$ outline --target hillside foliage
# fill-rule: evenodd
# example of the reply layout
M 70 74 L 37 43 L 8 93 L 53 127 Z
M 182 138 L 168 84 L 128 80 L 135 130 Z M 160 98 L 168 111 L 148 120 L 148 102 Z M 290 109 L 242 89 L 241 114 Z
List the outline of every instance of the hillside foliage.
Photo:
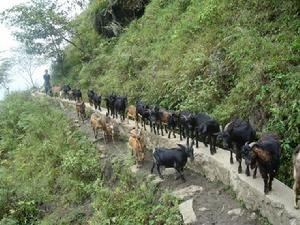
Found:
M 0 103 L 0 225 L 29 225 L 39 224 L 43 225 L 58 224 L 64 225 L 89 224 L 151 224 L 155 225 L 164 224 L 176 225 L 183 223 L 178 210 L 178 205 L 176 200 L 158 189 L 157 187 L 145 181 L 143 177 L 136 177 L 131 174 L 125 161 L 118 161 L 108 164 L 104 161 L 100 161 L 99 150 L 83 135 L 75 128 L 62 112 L 55 108 L 53 103 L 46 99 L 32 98 L 29 93 L 11 94 L 5 101 Z
M 85 32 L 87 40 L 93 50 L 88 61 L 82 61 L 79 52 L 70 45 L 65 48 L 65 58 L 64 62 L 66 70 L 62 74 L 58 69 L 60 64 L 53 64 L 53 73 L 57 83 L 70 83 L 85 91 L 90 87 L 103 95 L 115 92 L 129 97 L 131 104 L 139 97 L 151 104 L 158 104 L 168 109 L 207 112 L 216 118 L 224 125 L 233 118 L 239 117 L 250 121 L 259 132 L 274 132 L 280 135 L 282 147 L 282 162 L 278 179 L 291 186 L 291 160 L 293 148 L 300 142 L 300 39 L 300 5 L 298 0 L 217 0 L 152 0 L 146 7 L 144 15 L 139 19 L 132 21 L 119 37 L 109 39 L 96 34 L 94 23 L 97 12 L 108 7 L 108 1 L 91 1 L 88 8 L 77 18 L 77 22 Z

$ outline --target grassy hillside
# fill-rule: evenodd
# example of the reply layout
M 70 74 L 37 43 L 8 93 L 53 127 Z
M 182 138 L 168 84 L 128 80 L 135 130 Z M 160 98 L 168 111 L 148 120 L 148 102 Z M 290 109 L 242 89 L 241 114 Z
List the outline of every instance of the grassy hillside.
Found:
M 83 30 L 87 43 L 91 44 L 90 61 L 83 61 L 79 53 L 69 45 L 65 50 L 65 72 L 60 74 L 58 64 L 53 64 L 53 72 L 57 82 L 70 82 L 74 85 L 83 89 L 92 88 L 104 95 L 113 91 L 128 95 L 132 103 L 137 96 L 150 103 L 156 103 L 164 107 L 181 110 L 185 109 L 197 112 L 207 112 L 224 124 L 234 117 L 248 119 L 260 131 L 274 131 L 282 137 L 282 164 L 278 178 L 289 185 L 291 184 L 291 160 L 292 150 L 300 140 L 300 28 L 300 4 L 298 0 L 193 0 L 153 0 L 147 5 L 144 15 L 130 24 L 119 37 L 109 39 L 98 36 L 94 28 L 95 16 L 100 9 L 107 7 L 106 0 L 92 2 L 88 9 L 77 19 L 79 30 Z
M 107 166 L 104 161 L 100 161 L 99 151 L 88 139 L 75 129 L 67 118 L 49 102 L 44 99 L 32 98 L 29 93 L 11 94 L 5 101 L 0 103 L 0 225 L 12 225 L 39 224 L 43 225 L 58 224 L 63 225 L 74 224 L 112 224 L 112 218 L 116 218 L 113 224 L 182 224 L 176 200 L 158 190 L 156 187 L 144 181 L 142 177 L 131 176 L 127 165 L 120 161 Z M 111 168 L 107 172 L 104 168 Z

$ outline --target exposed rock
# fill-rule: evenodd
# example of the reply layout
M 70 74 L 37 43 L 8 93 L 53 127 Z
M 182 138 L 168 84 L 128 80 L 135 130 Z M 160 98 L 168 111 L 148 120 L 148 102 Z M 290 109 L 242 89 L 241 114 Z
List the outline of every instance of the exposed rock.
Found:
M 200 209 L 199 207 L 199 211 L 203 212 L 208 211 L 209 211 L 209 209 L 205 207 L 201 207 Z
M 134 165 L 130 167 L 130 171 L 133 173 L 137 173 L 139 171 L 139 167 L 136 165 Z
M 240 216 L 242 212 L 241 208 L 235 208 L 237 209 L 233 209 L 227 212 L 228 215 L 235 215 Z
M 100 157 L 100 159 L 103 159 L 107 157 L 105 154 L 101 154 Z
M 200 191 L 201 192 L 203 191 L 203 187 L 194 185 L 190 185 L 190 186 L 180 189 L 173 191 L 172 194 L 173 195 L 178 198 L 180 199 L 184 199 L 186 197 L 194 195 L 195 193 Z
M 250 218 L 251 220 L 255 220 L 257 217 L 256 213 L 254 211 L 252 214 L 251 212 Z
M 157 185 L 161 183 L 162 181 L 163 183 L 163 179 L 162 179 L 159 177 L 157 177 L 157 178 L 153 180 L 153 183 Z
M 112 3 L 108 3 L 104 8 L 99 8 L 95 15 L 95 28 L 97 32 L 105 37 L 110 38 L 114 37 L 119 36 L 125 26 L 129 24 L 133 20 L 141 17 L 144 13 L 145 6 L 148 4 L 149 0 L 139 0 L 125 1 L 117 0 Z
M 176 174 L 176 170 L 173 168 L 165 168 L 163 172 L 163 175 L 171 175 Z
M 180 204 L 179 207 L 180 212 L 183 218 L 184 224 L 190 224 L 196 222 L 197 220 L 195 213 L 193 209 L 193 199 L 190 199 Z

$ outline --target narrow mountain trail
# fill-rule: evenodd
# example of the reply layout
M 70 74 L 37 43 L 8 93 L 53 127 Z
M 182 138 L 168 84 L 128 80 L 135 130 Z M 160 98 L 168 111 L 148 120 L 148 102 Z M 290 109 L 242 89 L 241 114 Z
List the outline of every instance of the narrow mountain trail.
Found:
M 152 160 L 151 151 L 147 149 L 145 156 L 145 160 L 141 168 L 132 167 L 132 172 L 142 173 L 147 177 L 152 177 L 153 181 L 157 183 L 162 190 L 166 190 L 182 200 L 184 202 L 181 208 L 188 213 L 186 220 L 192 222 L 188 224 L 201 225 L 228 225 L 259 225 L 268 224 L 265 219 L 258 215 L 259 213 L 248 210 L 244 207 L 243 203 L 236 200 L 234 192 L 231 189 L 220 182 L 212 182 L 203 176 L 189 169 L 185 169 L 184 174 L 186 178 L 186 182 L 182 182 L 181 180 L 175 180 L 175 171 L 172 169 L 166 169 L 161 171 L 165 179 L 161 180 L 157 175 L 156 169 L 153 175 L 150 175 L 150 169 L 152 165 Z M 77 128 L 82 132 L 93 142 L 94 142 L 99 150 L 100 157 L 104 160 L 110 160 L 116 157 L 125 159 L 131 156 L 127 144 L 127 137 L 121 137 L 114 143 L 105 144 L 101 134 L 97 141 L 95 141 L 88 119 L 83 124 L 82 121 L 78 121 L 74 106 L 64 102 L 59 101 L 59 99 L 52 99 Z M 122 123 L 126 125 L 127 121 Z

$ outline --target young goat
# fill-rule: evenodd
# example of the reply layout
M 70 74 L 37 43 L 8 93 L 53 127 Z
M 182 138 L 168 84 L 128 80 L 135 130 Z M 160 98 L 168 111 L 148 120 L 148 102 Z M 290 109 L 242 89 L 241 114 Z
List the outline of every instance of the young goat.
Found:
M 84 123 L 85 116 L 86 118 L 85 107 L 85 103 L 83 102 L 76 102 L 76 109 L 78 118 L 81 118 Z
M 136 108 L 134 105 L 129 105 L 127 111 L 127 119 L 129 124 L 129 119 L 131 119 L 137 121 L 137 117 Z
M 250 163 L 252 170 L 258 164 L 259 169 L 261 174 L 264 181 L 264 193 L 268 195 L 268 192 L 272 190 L 272 183 L 273 179 L 277 172 L 279 168 L 280 160 L 280 144 L 279 139 L 276 135 L 272 134 L 265 134 L 256 142 L 249 143 L 251 144 L 246 143 L 243 149 L 243 154 L 245 155 L 246 163 Z
M 113 141 L 113 128 L 114 128 L 111 121 L 110 122 L 110 118 L 105 116 L 99 115 L 95 113 L 94 112 L 91 116 L 90 123 L 93 130 L 95 139 L 97 139 L 99 129 L 103 131 L 103 134 L 105 142 L 107 143 L 109 138 L 112 138 Z
M 144 132 L 142 127 L 142 129 L 138 128 L 133 128 L 130 132 L 130 138 L 129 136 L 128 144 L 131 149 L 132 155 L 136 156 L 135 157 L 136 163 L 139 167 L 140 162 L 141 163 L 142 163 L 145 157 L 144 150 L 145 145 L 144 140 Z
M 298 203 L 300 192 L 300 144 L 295 148 L 293 158 L 293 171 L 294 183 L 293 187 L 294 195 L 294 208 L 297 209 L 299 208 Z

